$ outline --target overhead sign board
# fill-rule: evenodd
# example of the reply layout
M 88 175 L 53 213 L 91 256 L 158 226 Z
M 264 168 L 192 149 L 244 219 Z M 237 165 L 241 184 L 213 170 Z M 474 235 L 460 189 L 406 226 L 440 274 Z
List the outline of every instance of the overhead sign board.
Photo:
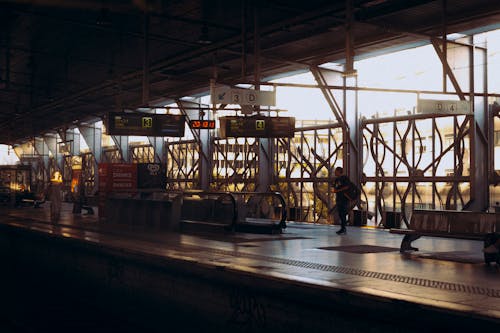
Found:
M 264 116 L 246 117 L 228 116 L 219 118 L 220 122 L 220 137 L 224 138 L 229 137 L 249 137 L 264 138 L 293 137 L 295 130 L 295 117 L 262 117 Z
M 157 136 L 180 137 L 184 137 L 185 121 L 185 116 L 181 115 L 155 114 L 135 113 L 113 112 L 108 114 L 107 123 L 107 135 L 124 135 L 147 136 Z
M 422 99 L 418 99 L 417 112 L 427 114 L 438 114 L 461 115 L 467 115 L 472 114 L 471 109 L 470 101 L 442 100 Z
M 251 105 L 272 106 L 276 106 L 276 95 L 275 91 L 264 91 L 248 89 L 241 89 L 225 87 L 218 87 L 213 89 L 213 92 L 211 96 L 211 102 L 214 104 L 228 104 Z

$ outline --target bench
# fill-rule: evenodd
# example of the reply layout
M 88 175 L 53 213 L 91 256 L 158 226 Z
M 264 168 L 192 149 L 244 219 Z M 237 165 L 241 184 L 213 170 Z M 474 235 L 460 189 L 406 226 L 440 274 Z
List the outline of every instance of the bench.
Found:
M 424 236 L 473 240 L 484 240 L 485 235 L 496 231 L 500 231 L 500 214 L 493 213 L 462 211 L 438 210 L 413 210 L 408 229 L 404 229 L 394 228 L 390 229 L 390 233 L 399 234 L 404 235 L 400 248 L 400 252 L 413 251 L 418 251 L 418 248 L 412 246 L 412 242 Z

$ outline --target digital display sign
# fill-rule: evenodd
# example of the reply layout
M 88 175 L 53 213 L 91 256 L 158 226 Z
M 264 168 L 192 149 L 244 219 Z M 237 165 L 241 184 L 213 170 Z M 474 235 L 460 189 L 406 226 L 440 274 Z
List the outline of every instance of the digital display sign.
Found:
M 266 117 L 260 116 L 248 117 L 228 116 L 220 118 L 220 135 L 222 138 L 231 137 L 244 137 L 269 138 L 292 137 L 294 136 L 295 128 L 295 117 Z
M 146 136 L 160 136 L 183 137 L 184 135 L 185 123 L 185 115 L 154 114 L 138 113 L 113 112 L 108 114 L 107 123 L 107 135 L 123 135 Z
M 215 129 L 215 121 L 213 120 L 190 120 L 190 121 L 189 125 L 191 129 Z

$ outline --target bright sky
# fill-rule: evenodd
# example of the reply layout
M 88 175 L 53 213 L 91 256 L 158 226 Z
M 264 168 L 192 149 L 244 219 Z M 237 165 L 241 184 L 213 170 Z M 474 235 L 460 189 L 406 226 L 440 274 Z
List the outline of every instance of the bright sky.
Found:
M 9 147 L 6 145 L 0 145 L 0 165 L 10 165 L 15 164 L 20 161 L 19 160 L 15 154 L 13 150 L 9 150 Z

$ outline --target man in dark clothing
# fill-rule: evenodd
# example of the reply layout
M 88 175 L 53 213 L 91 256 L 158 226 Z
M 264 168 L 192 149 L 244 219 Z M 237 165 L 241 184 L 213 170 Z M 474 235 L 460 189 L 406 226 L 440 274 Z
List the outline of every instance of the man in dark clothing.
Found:
M 337 231 L 337 235 L 346 234 L 347 215 L 349 210 L 350 202 L 351 200 L 346 193 L 350 186 L 350 181 L 348 177 L 343 174 L 343 167 L 337 167 L 334 172 L 335 178 L 333 185 L 332 193 L 336 193 L 336 202 L 337 210 L 341 223 L 341 229 Z

